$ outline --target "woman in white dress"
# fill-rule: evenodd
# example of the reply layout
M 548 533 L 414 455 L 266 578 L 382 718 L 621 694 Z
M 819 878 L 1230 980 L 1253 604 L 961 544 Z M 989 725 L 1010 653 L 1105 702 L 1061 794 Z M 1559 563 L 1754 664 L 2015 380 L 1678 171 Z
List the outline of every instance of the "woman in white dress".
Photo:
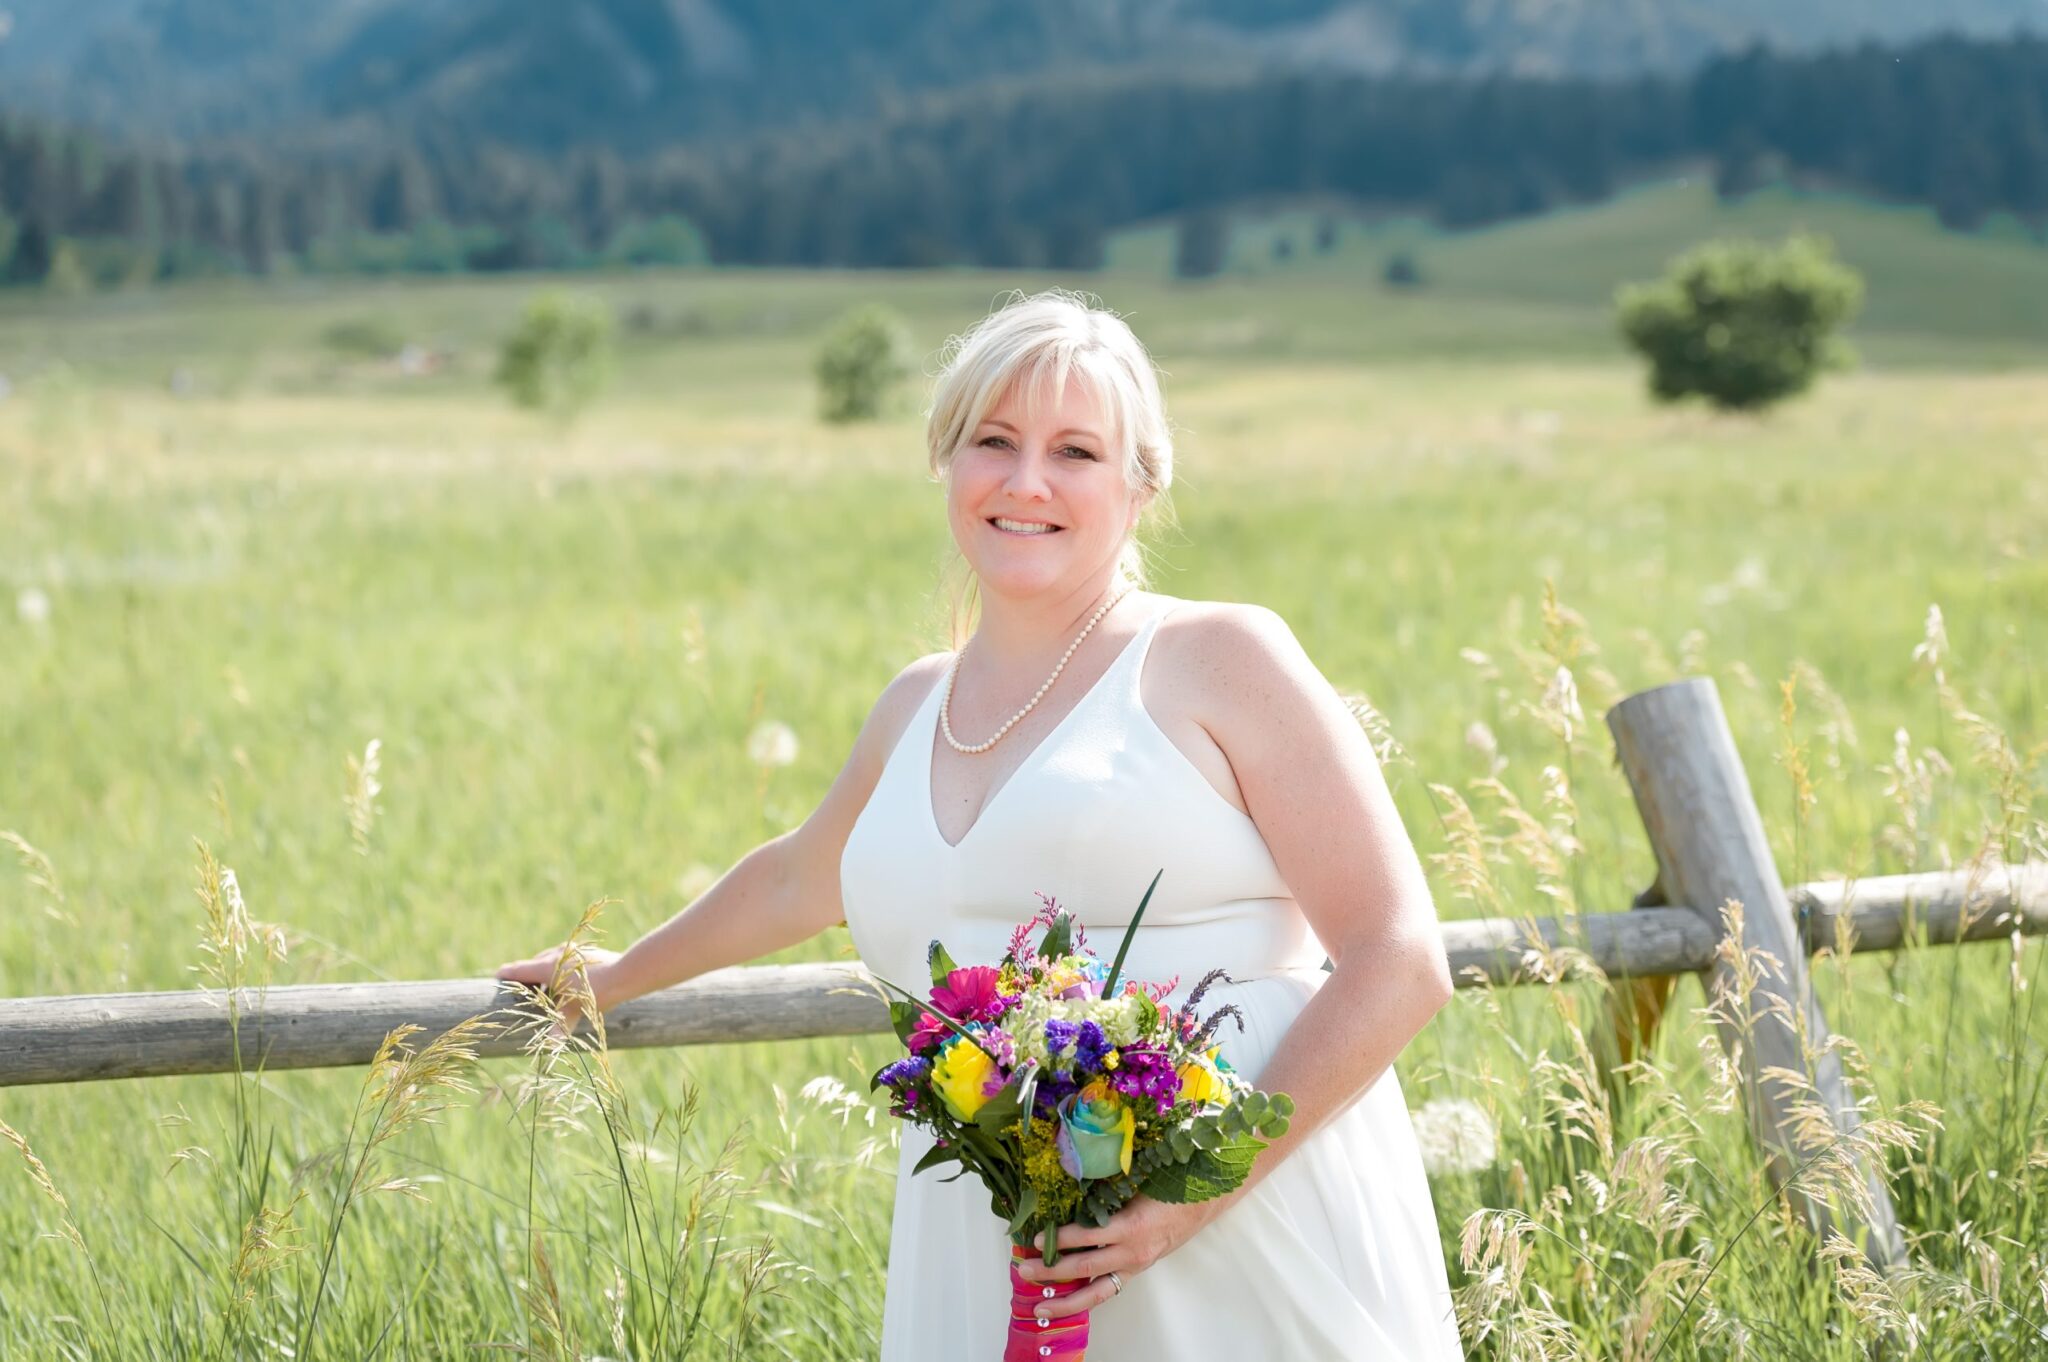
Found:
M 1296 1115 L 1235 1193 L 1188 1206 L 1137 1198 L 1101 1228 L 1066 1226 L 1056 1266 L 1030 1265 L 1027 1277 L 1087 1283 L 1039 1307 L 1048 1320 L 1091 1310 L 1090 1354 L 1105 1359 L 1445 1362 L 1462 1357 L 1430 1192 L 1392 1062 L 1452 993 L 1431 896 L 1368 740 L 1279 617 L 1258 606 L 1176 600 L 1143 591 L 1137 525 L 1171 481 L 1172 446 L 1152 362 L 1122 320 L 1057 290 L 1011 302 L 960 339 L 937 383 L 927 428 L 931 461 L 980 611 L 963 647 L 914 661 L 883 691 L 832 788 L 804 825 L 757 848 L 691 906 L 623 953 L 584 949 L 588 983 L 600 1008 L 783 947 L 844 920 L 867 967 L 915 987 L 934 937 L 964 963 L 995 961 L 1044 893 L 1074 912 L 1100 951 L 1113 950 L 1155 871 L 1164 871 L 1125 968 L 1130 978 L 1179 981 L 1169 1005 L 1212 967 L 1231 971 L 1203 1005 L 1235 1004 L 1244 1024 L 1222 1031 L 1224 1057 L 1259 1088 L 1292 1096 Z M 1010 1318 L 1009 1237 L 976 1181 L 909 1173 L 930 1137 L 906 1126 L 900 1157 L 881 1345 L 882 1362 L 951 1362 L 999 1353 Z M 561 949 L 503 967 L 498 977 L 544 983 Z

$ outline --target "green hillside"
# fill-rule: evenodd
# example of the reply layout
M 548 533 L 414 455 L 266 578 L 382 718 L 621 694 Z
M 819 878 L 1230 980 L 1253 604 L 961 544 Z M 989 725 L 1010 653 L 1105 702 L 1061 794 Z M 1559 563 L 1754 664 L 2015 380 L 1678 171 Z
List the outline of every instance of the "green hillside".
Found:
M 1800 228 L 1825 233 L 1871 286 L 1857 333 L 1885 337 L 1879 349 L 1897 354 L 1914 335 L 1980 343 L 1991 349 L 2048 347 L 2048 248 L 2007 220 L 1978 235 L 1944 230 L 1926 208 L 1884 205 L 1850 197 L 1770 188 L 1735 204 L 1720 203 L 1702 176 L 1644 186 L 1608 202 L 1467 232 L 1446 233 L 1416 218 L 1339 216 L 1333 249 L 1315 252 L 1316 226 L 1327 210 L 1302 206 L 1246 211 L 1234 221 L 1225 273 L 1236 278 L 1339 277 L 1377 282 L 1388 258 L 1405 250 L 1419 267 L 1425 283 L 1412 296 L 1606 310 L 1618 283 L 1654 276 L 1671 256 L 1702 239 L 1722 234 L 1777 238 Z M 1113 270 L 1158 274 L 1171 270 L 1175 226 L 1166 222 L 1130 229 L 1112 239 L 1108 260 Z

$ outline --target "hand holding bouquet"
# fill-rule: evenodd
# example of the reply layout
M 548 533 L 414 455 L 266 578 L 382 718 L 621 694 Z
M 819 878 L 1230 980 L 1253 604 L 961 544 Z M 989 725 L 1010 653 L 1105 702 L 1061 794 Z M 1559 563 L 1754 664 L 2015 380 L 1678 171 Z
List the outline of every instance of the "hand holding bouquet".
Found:
M 1087 950 L 1082 928 L 1052 900 L 1016 931 L 1001 962 L 960 967 L 936 939 L 928 950 L 932 987 L 923 1000 L 887 980 L 892 1022 L 909 1055 L 879 1069 L 870 1087 L 890 1089 L 893 1114 L 931 1131 L 937 1142 L 913 1172 L 953 1162 L 977 1174 L 990 1193 L 993 1212 L 1007 1224 L 1017 1260 L 1039 1251 L 1048 1264 L 1057 1261 L 1056 1231 L 1068 1222 L 1101 1226 L 1140 1192 L 1161 1202 L 1197 1203 L 1240 1187 L 1266 1138 L 1286 1133 L 1292 1099 L 1255 1090 L 1225 1060 L 1214 1038 L 1225 1016 L 1244 1026 L 1236 1007 L 1225 1005 L 1203 1020 L 1195 1009 L 1224 970 L 1212 970 L 1177 1009 L 1159 1006 L 1179 982 L 1139 983 L 1121 978 L 1123 962 L 1159 877 L 1155 875 L 1110 966 Z M 1013 1296 L 1006 1361 L 1083 1355 L 1087 1336 L 1086 1312 L 1049 1324 L 1033 1320 L 1033 1306 L 1042 1294 L 1071 1292 L 1079 1281 L 1034 1287 L 1012 1273 Z

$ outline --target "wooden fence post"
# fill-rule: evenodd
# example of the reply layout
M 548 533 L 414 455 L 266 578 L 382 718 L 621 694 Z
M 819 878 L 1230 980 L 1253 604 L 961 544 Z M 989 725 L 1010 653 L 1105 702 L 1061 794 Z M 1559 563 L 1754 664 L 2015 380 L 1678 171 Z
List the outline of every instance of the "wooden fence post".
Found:
M 1659 886 L 1668 899 L 1706 917 L 1718 937 L 1727 900 L 1742 904 L 1742 948 L 1763 948 L 1777 963 L 1756 984 L 1745 1016 L 1718 1022 L 1723 1045 L 1740 1058 L 1749 1126 L 1764 1154 L 1770 1178 L 1819 1233 L 1841 1232 L 1880 1267 L 1902 1262 L 1906 1256 L 1894 1209 L 1879 1171 L 1860 1161 L 1858 1171 L 1872 1212 L 1866 1224 L 1855 1205 L 1835 1206 L 1794 1176 L 1812 1152 L 1797 1140 L 1799 1092 L 1768 1075 L 1776 1067 L 1807 1076 L 1841 1135 L 1855 1134 L 1860 1124 L 1836 1054 L 1824 1051 L 1829 1032 L 1808 980 L 1807 952 L 1773 860 L 1760 816 L 1714 684 L 1698 676 L 1632 695 L 1612 708 L 1606 717 L 1657 861 Z M 1728 963 L 1717 959 L 1706 973 L 1709 990 L 1728 980 Z

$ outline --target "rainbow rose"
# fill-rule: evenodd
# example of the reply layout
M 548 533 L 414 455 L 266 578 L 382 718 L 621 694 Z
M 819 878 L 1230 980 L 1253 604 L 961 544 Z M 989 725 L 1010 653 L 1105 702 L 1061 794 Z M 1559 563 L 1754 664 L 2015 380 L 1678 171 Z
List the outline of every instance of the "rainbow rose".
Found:
M 995 1064 L 980 1047 L 956 1036 L 944 1045 L 932 1067 L 930 1081 L 954 1117 L 963 1122 L 970 1121 L 991 1096 L 985 1090 L 986 1081 L 995 1071 Z
M 1097 1079 L 1062 1101 L 1057 1109 L 1060 1125 L 1056 1138 L 1062 1169 L 1077 1180 L 1108 1177 L 1119 1172 L 1129 1174 L 1136 1125 L 1131 1109 L 1105 1080 Z

